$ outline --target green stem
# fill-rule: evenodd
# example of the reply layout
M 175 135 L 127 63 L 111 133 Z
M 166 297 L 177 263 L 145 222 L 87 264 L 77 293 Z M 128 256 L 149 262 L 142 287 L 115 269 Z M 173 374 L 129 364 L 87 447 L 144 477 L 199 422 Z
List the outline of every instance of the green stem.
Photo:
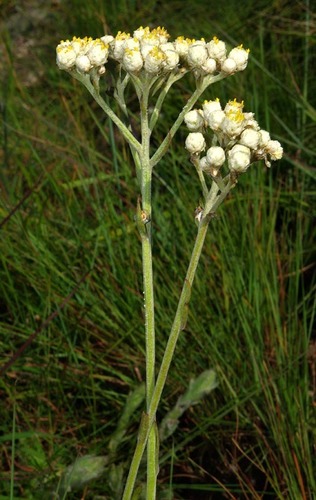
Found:
M 92 84 L 89 77 L 86 75 L 80 75 L 77 73 L 72 73 L 75 78 L 82 82 L 93 97 L 103 110 L 112 120 L 117 126 L 121 132 L 124 137 L 130 145 L 136 152 L 140 153 L 141 148 L 141 144 L 139 142 L 130 131 L 126 126 L 111 109 L 100 95 L 98 91 Z
M 190 293 L 199 260 L 204 242 L 208 227 L 209 220 L 205 217 L 200 224 L 190 262 L 182 290 L 173 324 L 162 362 L 153 394 L 146 414 L 142 420 L 135 451 L 132 461 L 122 500 L 130 500 L 132 495 L 141 459 L 143 455 L 148 437 L 152 433 L 151 430 L 155 421 L 157 409 L 166 380 L 176 345 L 180 332 L 184 327 L 184 319 L 186 315 L 187 308 L 190 297 Z M 151 496 L 146 499 L 151 500 Z
M 150 129 L 153 130 L 158 120 L 162 105 L 166 96 L 170 89 L 173 84 L 180 79 L 186 74 L 186 71 L 183 71 L 176 74 L 171 74 L 168 79 L 165 83 L 161 92 L 160 93 L 158 98 L 156 102 L 154 110 L 153 110 L 150 122 Z
M 139 467 L 146 445 L 149 436 L 153 434 L 151 431 L 155 424 L 156 414 L 161 397 L 166 381 L 168 373 L 173 357 L 177 341 L 180 333 L 185 327 L 188 305 L 190 300 L 191 290 L 207 232 L 211 214 L 214 213 L 232 188 L 236 184 L 236 180 L 231 175 L 227 175 L 223 182 L 226 182 L 225 189 L 217 196 L 219 188 L 214 181 L 209 192 L 206 203 L 204 213 L 205 214 L 200 223 L 190 261 L 180 297 L 174 320 L 158 375 L 157 380 L 147 412 L 143 416 L 140 427 L 137 443 L 126 484 L 122 500 L 130 500 L 132 495 Z M 148 500 L 152 497 L 147 497 Z
M 154 306 L 152 255 L 151 220 L 152 204 L 151 200 L 152 192 L 152 169 L 150 165 L 150 132 L 148 120 L 148 105 L 150 82 L 146 82 L 143 86 L 143 91 L 140 100 L 141 132 L 142 141 L 141 164 L 141 180 L 142 208 L 145 219 L 150 221 L 147 222 L 141 237 L 142 245 L 143 278 L 144 286 L 145 318 L 146 346 L 146 407 L 148 412 L 149 407 L 153 393 L 155 382 L 155 329 Z M 155 500 L 156 496 L 156 481 L 157 477 L 156 450 L 156 435 L 153 425 L 150 431 L 147 446 L 147 499 Z

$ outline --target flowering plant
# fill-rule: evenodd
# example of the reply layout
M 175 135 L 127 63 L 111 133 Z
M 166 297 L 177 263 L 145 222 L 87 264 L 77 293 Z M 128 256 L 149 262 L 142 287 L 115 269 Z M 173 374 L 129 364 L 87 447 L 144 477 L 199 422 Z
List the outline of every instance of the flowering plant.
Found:
M 158 436 L 156 422 L 156 413 L 180 332 L 185 328 L 188 305 L 194 278 L 210 220 L 220 205 L 237 182 L 238 178 L 254 162 L 263 159 L 267 166 L 282 157 L 282 147 L 278 141 L 271 140 L 268 131 L 261 130 L 252 113 L 243 111 L 244 103 L 231 100 L 223 108 L 218 99 L 204 102 L 201 109 L 193 109 L 195 104 L 208 86 L 246 68 L 249 52 L 239 45 L 228 52 L 225 43 L 216 37 L 209 41 L 189 39 L 179 35 L 173 42 L 165 29 L 160 27 L 153 29 L 139 27 L 132 35 L 119 31 L 116 36 L 106 35 L 97 39 L 75 37 L 71 40 L 61 41 L 56 50 L 58 67 L 82 82 L 100 106 L 118 127 L 129 145 L 134 162 L 141 195 L 136 211 L 136 223 L 140 236 L 142 248 L 145 318 L 146 358 L 146 411 L 142 416 L 137 443 L 123 495 L 124 500 L 132 498 L 138 470 L 144 451 L 147 446 L 147 470 L 146 499 L 151 500 L 156 499 L 156 479 L 158 471 Z M 196 208 L 195 219 L 198 227 L 194 247 L 165 351 L 156 380 L 155 337 L 155 317 L 152 260 L 152 171 L 169 149 L 170 143 L 183 121 L 190 131 L 184 144 L 198 173 L 204 199 L 204 206 Z M 160 145 L 153 153 L 151 139 L 153 131 L 158 121 L 164 100 L 171 86 L 187 74 L 191 73 L 195 80 L 195 89 Z M 100 91 L 100 78 L 105 74 L 109 60 L 114 61 L 114 69 L 110 70 L 114 86 L 114 96 L 124 117 L 124 123 L 102 97 Z M 139 104 L 140 140 L 135 136 L 131 122 L 127 126 L 129 113 L 125 98 L 125 90 L 130 83 L 134 86 Z M 207 144 L 210 130 L 213 134 L 212 144 Z

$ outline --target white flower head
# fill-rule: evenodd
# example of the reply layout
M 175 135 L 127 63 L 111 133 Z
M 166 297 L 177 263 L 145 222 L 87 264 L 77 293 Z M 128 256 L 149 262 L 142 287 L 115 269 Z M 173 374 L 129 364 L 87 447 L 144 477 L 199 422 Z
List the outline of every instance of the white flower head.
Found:
M 240 138 L 238 142 L 250 148 L 255 150 L 258 146 L 260 141 L 260 136 L 259 132 L 250 128 L 246 128 L 241 134 Z
M 206 114 L 204 112 L 204 116 L 207 124 L 213 131 L 221 130 L 223 122 L 225 119 L 225 112 L 222 110 L 215 110 L 212 112 L 210 112 Z
M 76 59 L 76 66 L 77 70 L 81 73 L 85 73 L 89 72 L 92 67 L 92 65 L 88 56 L 86 55 L 78 55 Z
M 282 158 L 283 154 L 283 149 L 279 141 L 273 140 L 269 140 L 265 148 L 266 153 L 270 156 L 271 160 L 279 160 Z
M 104 43 L 101 39 L 97 39 L 93 41 L 93 42 L 90 46 L 90 47 L 86 55 L 89 57 L 90 63 L 94 66 L 100 66 L 106 63 L 108 58 L 109 50 L 108 45 Z
M 184 118 L 185 123 L 187 127 L 190 131 L 197 131 L 203 127 L 204 123 L 204 119 L 202 111 L 194 109 L 187 113 L 186 114 Z
M 126 39 L 124 46 L 124 49 L 132 49 L 130 50 L 138 49 L 139 51 L 140 47 L 140 43 L 139 40 L 135 37 L 131 38 Z
M 150 30 L 150 28 L 148 26 L 144 28 L 141 26 L 136 30 L 134 31 L 133 36 L 135 38 L 139 40 L 140 40 L 147 34 L 149 34 Z
M 162 44 L 167 43 L 169 36 L 168 32 L 163 28 L 159 27 L 152 30 L 145 31 L 140 41 L 141 45 L 141 52 L 144 60 L 154 47 L 158 47 Z
M 237 71 L 241 71 L 245 69 L 247 65 L 248 61 L 249 53 L 249 49 L 245 50 L 241 44 L 240 46 L 233 48 L 228 55 L 228 59 L 232 59 L 236 62 Z
M 179 55 L 176 51 L 173 44 L 170 42 L 166 42 L 168 43 L 162 44 L 160 46 L 160 50 L 162 50 L 166 56 L 164 61 L 163 63 L 163 67 L 164 71 L 171 71 L 177 67 L 179 63 Z
M 260 131 L 260 127 L 258 123 L 255 119 L 254 117 L 254 113 L 250 112 L 245 112 L 244 115 L 245 122 L 245 126 L 248 128 L 252 128 L 253 130 Z
M 225 153 L 224 149 L 218 146 L 213 146 L 208 149 L 206 153 L 207 160 L 209 165 L 213 167 L 218 168 L 222 166 L 224 164 L 225 160 Z
M 74 36 L 72 39 L 71 44 L 77 55 L 82 54 L 84 54 L 86 50 L 86 46 L 87 42 L 89 39 L 86 37 L 82 39 L 82 38 Z
M 206 48 L 206 44 L 204 40 L 198 40 L 194 42 L 189 46 L 187 57 L 187 61 L 190 67 L 194 68 L 198 68 L 202 66 L 205 62 L 208 56 L 208 53 Z
M 203 110 L 204 118 L 209 127 L 213 130 L 218 130 L 225 117 L 225 113 L 222 109 L 219 99 L 218 98 L 212 101 L 204 101 L 203 106 L 202 105 Z
M 265 130 L 260 130 L 259 135 L 260 133 L 260 141 L 259 146 L 262 148 L 264 148 L 268 143 L 271 140 L 269 132 Z
M 167 43 L 170 36 L 166 29 L 164 27 L 160 27 L 160 26 L 152 30 L 152 34 L 153 34 L 158 38 L 159 42 L 159 44 L 163 44 Z
M 237 173 L 241 173 L 245 172 L 248 168 L 251 162 L 251 152 L 249 148 L 243 145 L 235 144 L 228 152 L 228 165 L 230 170 Z
M 221 66 L 221 71 L 227 74 L 228 75 L 230 75 L 236 72 L 237 70 L 237 65 L 235 61 L 231 58 L 228 58 L 224 60 Z
M 207 49 L 209 57 L 214 59 L 218 62 L 221 63 L 226 59 L 226 46 L 224 42 L 220 40 L 219 40 L 215 35 L 211 41 L 207 43 Z
M 179 55 L 181 57 L 186 57 L 188 53 L 189 47 L 192 43 L 192 40 L 187 38 L 182 37 L 184 36 L 180 36 L 176 38 L 174 42 L 174 46 L 176 51 Z
M 198 154 L 205 150 L 206 145 L 204 137 L 202 133 L 198 132 L 192 132 L 194 133 L 189 133 L 186 139 L 185 144 L 186 149 L 192 154 Z
M 145 70 L 149 73 L 154 74 L 158 74 L 161 69 L 166 57 L 163 51 L 162 51 L 156 46 L 154 46 L 147 55 L 145 59 L 144 66 Z
M 111 54 L 112 58 L 118 61 L 121 61 L 123 57 L 126 43 L 127 39 L 128 40 L 131 38 L 129 33 L 127 33 L 119 31 L 116 36 L 112 44 L 111 50 Z
M 216 100 L 211 100 L 209 101 L 205 100 L 202 106 L 205 117 L 210 112 L 222 110 L 222 108 L 220 102 L 218 98 L 214 99 Z
M 101 37 L 101 40 L 107 45 L 111 44 L 113 42 L 114 38 L 112 35 L 105 35 Z
M 57 46 L 56 51 L 56 62 L 59 68 L 59 69 L 68 70 L 72 68 L 75 64 L 76 59 L 77 55 L 75 50 L 70 42 L 62 42 Z
M 217 64 L 215 59 L 208 57 L 202 66 L 202 70 L 207 74 L 212 74 L 216 71 L 217 67 Z
M 239 102 L 234 99 L 233 101 L 229 101 L 225 107 L 224 111 L 225 113 L 225 118 L 222 123 L 221 126 L 222 131 L 230 138 L 233 139 L 241 134 L 245 127 L 245 118 L 243 112 L 242 112 L 244 104 L 243 101 Z
M 124 51 L 122 62 L 123 68 L 124 66 L 125 71 L 132 73 L 136 73 L 140 71 L 143 66 L 144 62 L 141 54 L 139 49 L 132 49 L 126 48 Z

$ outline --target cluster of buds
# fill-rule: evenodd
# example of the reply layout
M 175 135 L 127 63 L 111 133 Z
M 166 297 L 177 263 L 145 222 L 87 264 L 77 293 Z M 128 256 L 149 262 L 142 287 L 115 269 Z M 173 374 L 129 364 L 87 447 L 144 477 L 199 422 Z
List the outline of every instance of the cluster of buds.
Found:
M 144 72 L 154 75 L 167 74 L 173 71 L 191 71 L 197 77 L 222 73 L 228 75 L 244 70 L 247 66 L 249 50 L 245 50 L 242 45 L 234 48 L 228 53 L 224 42 L 215 37 L 207 43 L 204 39 L 195 40 L 179 36 L 173 42 L 169 41 L 170 36 L 164 28 L 160 27 L 153 29 L 140 27 L 132 34 L 119 31 L 116 36 L 106 35 L 96 39 L 75 37 L 71 40 L 61 41 L 56 50 L 57 56 L 57 64 L 60 69 L 71 71 L 77 71 L 84 74 L 95 72 L 100 75 L 105 72 L 105 65 L 110 58 L 118 62 L 125 71 L 132 74 L 138 74 Z
M 270 161 L 279 160 L 283 154 L 283 150 L 279 142 L 270 138 L 270 134 L 260 128 L 252 113 L 243 113 L 244 102 L 229 101 L 223 110 L 219 99 L 212 101 L 205 101 L 201 109 L 194 109 L 186 114 L 184 120 L 190 132 L 186 140 L 186 148 L 199 163 L 200 169 L 214 177 L 216 177 L 226 160 L 230 171 L 239 174 L 245 172 L 251 163 L 263 159 L 267 167 L 271 166 Z M 214 134 L 214 138 L 211 147 L 207 149 L 205 135 L 206 129 L 211 129 Z M 201 157 L 201 153 L 206 150 L 205 156 Z

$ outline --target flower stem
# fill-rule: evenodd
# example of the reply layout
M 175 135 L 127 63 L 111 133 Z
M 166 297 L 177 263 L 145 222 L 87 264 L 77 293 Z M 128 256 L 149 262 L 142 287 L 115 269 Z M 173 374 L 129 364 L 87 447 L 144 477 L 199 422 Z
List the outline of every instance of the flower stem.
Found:
M 161 365 L 156 384 L 147 410 L 147 414 L 143 416 L 140 428 L 136 447 L 123 495 L 122 500 L 130 500 L 132 495 L 141 459 L 145 449 L 148 436 L 154 434 L 151 431 L 156 418 L 156 413 L 160 400 L 179 335 L 181 331 L 185 326 L 184 322 L 187 314 L 187 309 L 190 298 L 190 293 L 204 242 L 208 227 L 209 219 L 205 218 L 200 223 L 193 251 L 179 301 L 173 324 Z M 152 497 L 147 496 L 147 500 L 151 500 Z
M 140 100 L 141 132 L 142 141 L 141 158 L 141 179 L 142 209 L 146 224 L 141 238 L 142 246 L 143 277 L 144 289 L 145 322 L 146 342 L 146 410 L 148 412 L 155 384 L 155 328 L 154 305 L 152 254 L 151 220 L 152 204 L 151 200 L 152 192 L 152 169 L 150 163 L 150 133 L 148 114 L 148 103 L 150 84 L 150 80 L 144 84 Z M 158 469 L 157 458 L 157 448 L 156 433 L 153 425 L 149 430 L 149 434 L 147 446 L 147 499 L 155 500 L 156 496 L 156 482 Z
M 117 126 L 126 140 L 129 144 L 136 152 L 140 153 L 141 145 L 131 132 L 108 105 L 101 96 L 96 88 L 92 84 L 89 77 L 86 75 L 81 75 L 75 74 L 73 75 L 77 80 L 81 81 L 99 105 L 107 115 Z

